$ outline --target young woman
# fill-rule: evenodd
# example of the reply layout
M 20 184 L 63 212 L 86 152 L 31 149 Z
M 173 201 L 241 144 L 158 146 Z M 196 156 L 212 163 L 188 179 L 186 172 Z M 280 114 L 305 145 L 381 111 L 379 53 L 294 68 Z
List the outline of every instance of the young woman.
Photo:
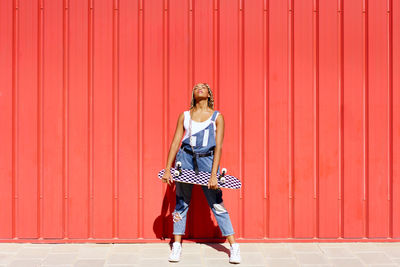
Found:
M 172 178 L 170 170 L 173 160 L 176 154 L 176 162 L 180 160 L 182 169 L 191 169 L 199 171 L 211 172 L 211 177 L 207 186 L 202 186 L 202 189 L 217 221 L 223 236 L 226 236 L 230 244 L 230 257 L 229 261 L 233 263 L 240 263 L 241 259 L 239 245 L 235 242 L 233 229 L 228 212 L 224 206 L 222 198 L 222 190 L 218 187 L 217 176 L 220 172 L 219 163 L 221 155 L 224 132 L 224 118 L 218 111 L 214 111 L 214 103 L 212 91 L 206 82 L 195 85 L 192 91 L 192 97 L 190 109 L 181 113 L 178 119 L 177 125 L 174 137 L 170 148 L 164 175 L 162 179 L 164 183 L 172 184 Z M 190 203 L 193 184 L 176 182 L 176 206 L 173 214 L 173 229 L 174 241 L 172 251 L 168 261 L 179 261 L 181 252 L 181 236 L 184 235 L 186 226 L 186 217 Z M 186 129 L 181 148 L 179 147 L 183 134 Z

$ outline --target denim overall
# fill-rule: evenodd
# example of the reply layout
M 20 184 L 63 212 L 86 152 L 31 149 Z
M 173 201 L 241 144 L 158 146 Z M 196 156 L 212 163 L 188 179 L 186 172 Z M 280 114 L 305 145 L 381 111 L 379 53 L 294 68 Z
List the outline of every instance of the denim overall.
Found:
M 187 213 L 188 211 L 191 198 L 193 184 L 175 182 L 176 186 L 176 206 L 172 215 L 174 220 L 173 231 L 173 235 L 184 235 L 185 233 Z M 208 186 L 202 186 L 202 189 L 206 197 L 208 203 L 216 219 L 223 236 L 228 236 L 234 234 L 228 211 L 225 209 L 222 198 L 222 189 L 208 189 Z M 214 111 L 209 125 L 202 130 L 192 135 L 192 136 L 196 136 L 196 142 L 193 148 L 196 153 L 206 153 L 214 150 L 216 143 L 214 129 L 214 122 L 219 111 Z M 181 161 L 181 169 L 194 169 L 192 155 L 184 151 L 183 148 L 192 149 L 189 142 L 190 137 L 184 140 L 181 147 L 178 152 L 176 157 L 175 166 L 177 161 Z M 211 155 L 206 157 L 197 157 L 197 163 L 199 171 L 211 172 L 213 163 L 214 155 Z M 218 174 L 220 173 L 220 169 L 218 165 Z M 178 219 L 174 219 L 175 215 L 177 215 Z

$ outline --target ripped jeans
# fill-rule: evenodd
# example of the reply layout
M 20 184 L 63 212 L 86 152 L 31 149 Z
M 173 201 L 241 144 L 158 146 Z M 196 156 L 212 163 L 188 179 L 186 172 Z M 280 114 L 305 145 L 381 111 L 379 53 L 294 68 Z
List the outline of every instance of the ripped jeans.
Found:
M 191 198 L 193 184 L 182 183 L 180 182 L 175 182 L 176 186 L 176 206 L 174 211 L 172 215 L 174 220 L 173 231 L 173 235 L 184 235 L 186 226 L 186 220 L 190 202 Z M 222 190 L 208 189 L 208 186 L 202 186 L 202 189 L 206 197 L 208 203 L 216 219 L 223 236 L 228 236 L 234 234 L 234 232 L 229 215 L 228 211 L 225 209 L 222 198 Z

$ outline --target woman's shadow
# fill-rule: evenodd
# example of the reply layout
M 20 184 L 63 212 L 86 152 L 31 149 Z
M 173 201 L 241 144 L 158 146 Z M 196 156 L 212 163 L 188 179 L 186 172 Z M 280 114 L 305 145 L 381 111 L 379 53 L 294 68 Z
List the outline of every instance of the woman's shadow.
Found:
M 211 217 L 213 215 L 200 185 L 194 185 L 192 193 L 191 201 L 189 205 L 189 210 L 187 216 L 186 228 L 185 235 L 182 236 L 183 239 L 190 239 L 196 242 L 207 242 L 206 245 L 210 246 L 219 251 L 224 251 L 229 254 L 229 249 L 218 243 L 208 243 L 211 242 L 224 242 L 225 238 L 222 235 L 218 225 L 215 225 Z M 172 245 L 173 239 L 173 223 L 172 214 L 175 208 L 176 201 L 175 197 L 176 191 L 175 182 L 171 185 L 168 185 L 163 198 L 160 214 L 155 220 L 153 224 L 153 230 L 157 238 L 162 239 L 170 238 L 170 245 Z

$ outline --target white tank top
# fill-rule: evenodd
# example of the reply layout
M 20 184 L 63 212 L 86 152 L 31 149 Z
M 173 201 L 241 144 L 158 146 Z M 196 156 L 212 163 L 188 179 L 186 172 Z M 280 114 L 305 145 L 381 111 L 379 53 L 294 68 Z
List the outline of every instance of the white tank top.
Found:
M 214 124 L 214 134 L 216 130 L 216 127 L 215 122 L 219 114 L 219 111 L 216 116 L 214 121 L 211 120 L 212 116 L 212 114 L 206 121 L 202 122 L 197 122 L 193 120 L 192 121 L 192 135 L 204 129 L 209 126 L 210 122 Z M 190 111 L 184 111 L 184 120 L 185 136 L 184 134 L 183 140 L 185 140 L 187 138 L 189 138 L 189 127 Z

